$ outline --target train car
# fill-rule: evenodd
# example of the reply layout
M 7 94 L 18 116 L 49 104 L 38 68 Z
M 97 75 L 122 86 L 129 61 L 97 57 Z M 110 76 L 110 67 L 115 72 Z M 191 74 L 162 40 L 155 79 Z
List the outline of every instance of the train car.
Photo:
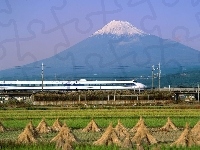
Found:
M 29 90 L 74 90 L 142 90 L 146 88 L 146 87 L 144 84 L 137 82 L 133 80 L 127 81 L 120 81 L 114 80 L 116 81 L 88 81 L 85 79 L 80 79 L 82 80 L 72 81 L 0 81 L 0 90 L 4 90 L 6 91 L 10 90 L 17 91 L 24 90 L 22 91 Z

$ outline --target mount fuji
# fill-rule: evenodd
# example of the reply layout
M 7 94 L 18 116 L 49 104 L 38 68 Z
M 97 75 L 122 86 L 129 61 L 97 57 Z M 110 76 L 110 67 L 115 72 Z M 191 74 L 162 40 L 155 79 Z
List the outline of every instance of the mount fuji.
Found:
M 141 76 L 151 76 L 152 65 L 156 65 L 160 62 L 161 66 L 162 74 L 176 73 L 180 72 L 184 69 L 188 69 L 195 68 L 200 66 L 200 51 L 196 50 L 177 42 L 171 40 L 163 39 L 157 36 L 148 34 L 143 31 L 138 29 L 129 23 L 124 21 L 117 21 L 113 20 L 102 28 L 91 35 L 91 36 L 77 44 L 57 54 L 52 57 L 19 67 L 20 68 L 13 68 L 1 71 L 0 76 L 1 80 L 6 80 L 10 79 L 15 80 L 36 80 L 41 79 L 41 64 L 44 63 L 44 75 L 45 79 L 54 79 L 65 80 L 85 78 L 90 78 L 94 79 L 103 78 L 123 78 Z

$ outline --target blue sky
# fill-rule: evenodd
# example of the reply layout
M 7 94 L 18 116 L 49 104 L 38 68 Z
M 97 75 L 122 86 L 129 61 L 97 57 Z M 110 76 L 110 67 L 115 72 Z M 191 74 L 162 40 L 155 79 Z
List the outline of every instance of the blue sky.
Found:
M 46 58 L 50 57 L 70 47 L 88 37 L 93 33 L 108 23 L 113 20 L 118 20 L 127 21 L 147 33 L 159 36 L 165 39 L 171 39 L 177 41 L 195 49 L 200 50 L 200 46 L 199 42 L 200 38 L 200 1 L 196 0 L 189 0 L 185 1 L 179 0 L 162 0 L 158 1 L 152 0 L 94 0 L 73 0 L 69 1 L 63 0 L 22 0 L 18 1 L 14 0 L 0 0 L 0 70 L 9 68 L 29 63 Z

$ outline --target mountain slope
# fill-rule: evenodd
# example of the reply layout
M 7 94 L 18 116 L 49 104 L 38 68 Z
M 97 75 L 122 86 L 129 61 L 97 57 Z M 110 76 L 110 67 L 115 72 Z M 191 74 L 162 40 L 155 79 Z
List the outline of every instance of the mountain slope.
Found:
M 141 75 L 146 76 L 151 75 L 151 65 L 157 65 L 160 61 L 161 65 L 162 74 L 182 72 L 182 68 L 186 69 L 198 67 L 200 65 L 199 60 L 199 51 L 193 49 L 173 41 L 162 39 L 156 36 L 147 34 L 133 26 L 130 23 L 121 21 L 112 21 L 101 29 L 95 32 L 93 35 L 79 43 L 68 49 L 63 51 L 56 55 L 50 58 L 36 62 L 17 68 L 5 70 L 0 72 L 0 77 L 4 80 L 9 79 L 23 79 L 32 80 L 41 78 L 41 64 L 44 63 L 44 75 L 45 79 L 50 79 L 59 78 L 60 80 L 76 78 L 87 78 L 85 77 L 96 79 L 109 77 L 115 79 L 120 77 L 121 78 L 141 76 Z

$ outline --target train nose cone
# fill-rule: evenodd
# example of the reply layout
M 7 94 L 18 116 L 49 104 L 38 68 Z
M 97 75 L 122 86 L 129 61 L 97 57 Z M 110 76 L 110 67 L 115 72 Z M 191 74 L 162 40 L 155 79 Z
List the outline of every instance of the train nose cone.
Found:
M 141 84 L 140 87 L 143 88 L 147 88 L 147 86 L 143 84 Z

